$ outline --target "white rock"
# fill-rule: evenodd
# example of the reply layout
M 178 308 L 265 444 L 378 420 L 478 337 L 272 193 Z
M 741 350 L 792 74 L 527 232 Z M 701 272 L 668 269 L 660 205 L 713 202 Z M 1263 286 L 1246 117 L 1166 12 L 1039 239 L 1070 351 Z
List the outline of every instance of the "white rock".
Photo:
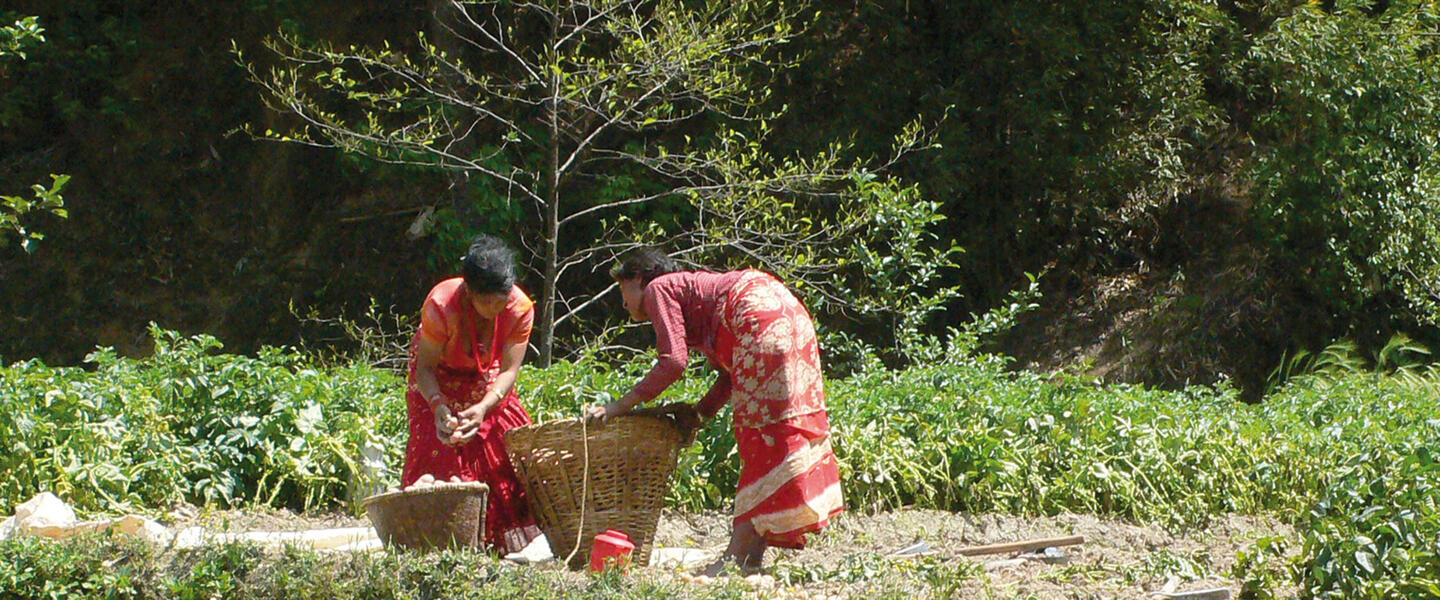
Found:
M 49 492 L 42 492 L 26 502 L 18 506 L 14 518 L 18 533 L 22 535 L 36 535 L 55 538 L 63 536 L 65 531 L 78 521 L 72 508 L 58 497 Z
M 101 532 L 107 531 L 112 525 L 111 520 L 98 520 L 94 521 L 86 521 L 74 523 L 62 529 L 52 537 L 59 539 L 64 539 L 84 533 Z
M 139 538 L 155 544 L 168 544 L 172 542 L 175 536 L 171 530 L 152 519 L 138 515 L 126 515 L 111 522 L 110 528 L 114 531 Z
M 521 564 L 540 564 L 548 562 L 555 558 L 551 549 L 547 538 L 542 534 L 535 538 L 524 548 L 517 552 L 507 554 L 504 559 Z
M 173 539 L 172 546 L 178 549 L 185 549 L 197 547 L 203 545 L 206 539 L 206 532 L 204 528 L 199 526 L 192 526 L 184 529 L 177 533 Z
M 676 568 L 685 569 L 709 563 L 714 558 L 715 554 L 704 550 L 692 548 L 674 548 L 663 547 L 652 549 L 649 566 L 665 568 Z
M 772 576 L 761 574 L 752 574 L 744 578 L 746 583 L 752 587 L 760 589 L 768 589 L 774 587 L 775 581 Z

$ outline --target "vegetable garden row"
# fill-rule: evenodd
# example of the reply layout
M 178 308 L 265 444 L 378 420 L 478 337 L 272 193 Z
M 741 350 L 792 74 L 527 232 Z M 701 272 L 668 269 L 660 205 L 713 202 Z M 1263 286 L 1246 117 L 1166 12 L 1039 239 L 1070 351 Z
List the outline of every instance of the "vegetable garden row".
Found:
M 954 351 L 944 360 L 899 371 L 873 364 L 844 379 L 826 381 L 848 506 L 874 512 L 907 505 L 956 511 L 1046 515 L 1073 511 L 1178 527 L 1204 527 L 1209 519 L 1226 513 L 1269 514 L 1296 525 L 1303 546 L 1290 559 L 1273 540 L 1261 540 L 1244 557 L 1253 587 L 1271 580 L 1297 584 L 1306 596 L 1394 598 L 1440 594 L 1440 378 L 1363 375 L 1299 378 L 1256 405 L 1241 404 L 1233 390 L 1196 387 L 1171 392 L 1097 383 L 1073 376 L 1011 372 L 1000 358 Z M 357 497 L 396 482 L 404 433 L 403 379 L 393 373 L 362 366 L 322 366 L 296 351 L 277 349 L 252 357 L 223 354 L 218 341 L 155 329 L 155 355 L 138 361 L 102 349 L 91 355 L 92 369 L 52 368 L 31 360 L 0 367 L 0 486 L 0 511 L 5 514 L 40 490 L 53 491 L 84 512 L 160 511 L 179 502 L 215 507 L 266 505 L 303 510 L 354 508 Z M 583 361 L 521 372 L 521 398 L 538 421 L 576 416 L 580 409 L 626 389 L 645 364 L 614 367 Z M 715 508 L 735 485 L 738 465 L 724 418 L 712 421 L 695 446 L 683 452 L 670 503 L 686 510 Z M 692 400 L 702 394 L 709 378 L 697 375 L 669 394 L 671 400 Z M 26 552 L 34 543 L 6 542 L 5 553 Z

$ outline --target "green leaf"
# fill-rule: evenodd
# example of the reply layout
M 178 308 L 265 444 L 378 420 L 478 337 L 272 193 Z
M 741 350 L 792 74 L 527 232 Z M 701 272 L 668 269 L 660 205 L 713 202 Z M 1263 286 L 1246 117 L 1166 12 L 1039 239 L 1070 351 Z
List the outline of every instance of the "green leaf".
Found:
M 1374 561 L 1375 557 L 1374 554 L 1366 550 L 1360 550 L 1355 553 L 1355 559 L 1358 565 L 1368 573 L 1373 574 L 1375 573 Z

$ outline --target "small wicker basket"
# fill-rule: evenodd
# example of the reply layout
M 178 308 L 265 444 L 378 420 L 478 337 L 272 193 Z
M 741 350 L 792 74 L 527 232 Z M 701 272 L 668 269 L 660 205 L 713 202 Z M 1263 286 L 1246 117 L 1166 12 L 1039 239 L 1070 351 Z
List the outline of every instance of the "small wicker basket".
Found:
M 586 427 L 581 420 L 561 420 L 509 430 L 506 435 L 508 453 L 527 494 L 529 504 L 556 557 L 568 557 L 576 545 L 583 505 L 583 532 L 579 534 L 580 550 L 569 560 L 569 567 L 578 569 L 588 564 L 590 550 L 596 535 L 612 528 L 626 533 L 635 544 L 633 563 L 647 566 L 655 532 L 683 437 L 671 418 L 652 416 L 619 416 L 599 425 Z
M 489 488 L 485 483 L 475 482 L 457 483 L 439 482 L 433 485 L 379 494 L 363 499 L 362 504 L 379 537 L 385 545 L 424 550 L 443 548 L 476 547 L 482 543 Z

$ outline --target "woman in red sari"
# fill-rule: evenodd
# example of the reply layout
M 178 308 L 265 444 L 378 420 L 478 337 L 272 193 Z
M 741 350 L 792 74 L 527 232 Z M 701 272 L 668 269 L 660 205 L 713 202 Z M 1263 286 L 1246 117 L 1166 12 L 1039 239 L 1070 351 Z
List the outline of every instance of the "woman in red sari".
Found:
M 494 236 L 478 236 L 462 259 L 463 276 L 439 282 L 428 294 L 422 310 L 420 327 L 411 345 L 407 397 L 410 432 L 401 484 L 407 487 L 429 474 L 437 480 L 483 481 L 490 487 L 483 542 L 500 553 L 518 552 L 540 535 L 505 449 L 503 432 L 533 422 L 519 402 L 514 387 L 533 325 L 533 302 L 516 286 L 512 252 Z
M 734 510 L 734 530 L 725 554 L 705 571 L 717 575 L 729 561 L 747 571 L 759 569 L 767 547 L 804 548 L 807 534 L 822 529 L 843 507 L 837 463 L 832 451 L 815 330 L 808 312 L 777 278 L 761 271 L 747 270 L 720 273 L 680 270 L 674 261 L 657 249 L 638 250 L 610 271 L 620 286 L 626 309 L 634 319 L 651 322 L 657 335 L 657 363 L 643 380 L 617 402 L 589 409 L 588 417 L 599 420 L 626 413 L 657 395 L 684 374 L 690 348 L 703 352 L 720 373 L 715 383 L 695 407 L 701 418 L 714 417 L 725 404 L 733 404 L 733 425 L 742 466 Z

